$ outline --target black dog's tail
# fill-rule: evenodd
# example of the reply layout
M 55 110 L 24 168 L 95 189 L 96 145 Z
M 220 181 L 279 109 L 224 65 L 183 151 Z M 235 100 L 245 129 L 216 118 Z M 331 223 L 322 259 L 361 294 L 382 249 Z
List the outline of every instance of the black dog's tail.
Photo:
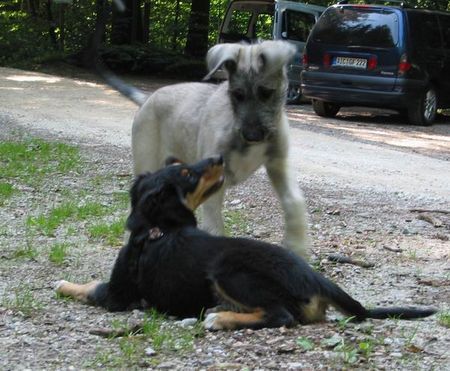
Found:
M 427 317 L 437 312 L 437 310 L 433 308 L 424 309 L 420 308 L 394 307 L 366 309 L 361 303 L 354 299 L 337 285 L 327 279 L 323 286 L 325 295 L 333 306 L 334 306 L 340 311 L 350 316 L 354 316 L 356 321 L 361 321 L 368 318 L 379 319 L 393 318 L 406 319 L 411 319 Z
M 404 307 L 389 307 L 387 308 L 381 308 L 367 309 L 366 318 L 383 319 L 388 318 L 411 319 L 427 317 L 436 313 L 438 311 L 433 308 L 426 308 Z

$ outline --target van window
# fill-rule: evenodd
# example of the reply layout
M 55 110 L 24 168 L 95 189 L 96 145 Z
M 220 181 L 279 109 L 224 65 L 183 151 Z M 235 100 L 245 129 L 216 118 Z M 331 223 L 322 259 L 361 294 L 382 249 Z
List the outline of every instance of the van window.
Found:
M 322 43 L 355 46 L 387 48 L 393 47 L 398 43 L 399 33 L 399 21 L 397 13 L 388 9 L 372 9 L 361 7 L 334 7 L 328 9 L 322 16 L 313 31 L 313 40 Z
M 286 33 L 286 38 L 293 40 L 305 42 L 309 34 L 315 23 L 315 19 L 314 15 L 306 13 L 296 11 L 292 10 L 285 10 L 284 14 L 282 26 L 282 31 Z
M 227 33 L 235 35 L 240 35 L 244 36 L 247 35 L 248 30 L 251 18 L 252 18 L 252 11 L 233 10 L 228 27 Z
M 254 38 L 259 38 L 265 40 L 272 39 L 273 21 L 273 15 L 260 13 L 258 15 L 254 26 L 253 35 Z
M 444 48 L 449 49 L 450 49 L 450 16 L 440 15 L 439 18 L 441 26 L 443 39 L 444 47 Z
M 416 43 L 418 48 L 426 49 L 433 48 L 442 48 L 441 36 L 439 28 L 438 21 L 436 16 L 432 14 L 424 14 L 423 12 L 411 11 L 408 16 L 410 24 L 410 29 L 411 39 Z

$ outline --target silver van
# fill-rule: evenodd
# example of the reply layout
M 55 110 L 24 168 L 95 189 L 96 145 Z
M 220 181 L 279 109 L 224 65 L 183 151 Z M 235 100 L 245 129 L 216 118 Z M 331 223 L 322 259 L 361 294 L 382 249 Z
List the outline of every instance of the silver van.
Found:
M 326 8 L 319 6 L 290 1 L 274 0 L 232 0 L 229 4 L 219 31 L 219 43 L 244 41 L 253 42 L 259 39 L 267 40 L 271 39 L 278 40 L 286 40 L 297 46 L 297 52 L 288 70 L 289 83 L 288 96 L 288 103 L 296 103 L 301 99 L 300 76 L 302 68 L 302 52 L 309 34 L 321 14 Z

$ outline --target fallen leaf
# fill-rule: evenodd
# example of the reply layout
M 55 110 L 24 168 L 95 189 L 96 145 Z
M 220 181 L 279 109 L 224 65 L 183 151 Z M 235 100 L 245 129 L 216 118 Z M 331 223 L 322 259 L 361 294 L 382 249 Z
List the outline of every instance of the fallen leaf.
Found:
M 413 344 L 411 344 L 407 346 L 406 349 L 407 350 L 410 352 L 415 353 L 419 353 L 423 352 L 423 349 Z

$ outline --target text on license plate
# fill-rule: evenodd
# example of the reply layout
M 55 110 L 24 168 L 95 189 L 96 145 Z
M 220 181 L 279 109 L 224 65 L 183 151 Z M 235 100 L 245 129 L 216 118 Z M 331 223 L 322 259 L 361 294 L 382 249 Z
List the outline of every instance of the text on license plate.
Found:
M 365 69 L 367 66 L 367 59 L 361 58 L 341 57 L 335 57 L 333 65 L 338 66 L 350 67 L 357 68 Z

